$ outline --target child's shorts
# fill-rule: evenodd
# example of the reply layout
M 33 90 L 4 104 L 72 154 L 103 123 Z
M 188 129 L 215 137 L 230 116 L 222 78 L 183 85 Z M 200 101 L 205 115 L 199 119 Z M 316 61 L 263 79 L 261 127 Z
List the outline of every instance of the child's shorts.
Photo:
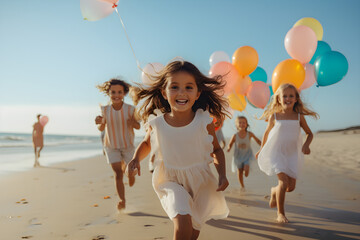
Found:
M 127 164 L 132 160 L 134 153 L 135 149 L 136 148 L 132 147 L 121 149 L 113 149 L 106 147 L 104 149 L 106 154 L 107 162 L 110 164 L 117 163 L 123 161 Z

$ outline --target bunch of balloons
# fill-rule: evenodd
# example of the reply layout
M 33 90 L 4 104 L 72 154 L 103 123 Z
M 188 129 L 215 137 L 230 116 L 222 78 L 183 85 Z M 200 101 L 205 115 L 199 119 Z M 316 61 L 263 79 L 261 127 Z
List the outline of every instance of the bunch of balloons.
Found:
M 348 70 L 348 63 L 345 57 L 340 53 L 332 50 L 326 42 L 322 41 L 323 33 L 323 28 L 319 21 L 313 18 L 307 17 L 297 21 L 293 27 L 288 32 L 285 37 L 284 43 L 286 51 L 292 58 L 280 62 L 274 69 L 272 77 L 272 87 L 274 92 L 282 84 L 289 83 L 301 90 L 311 87 L 316 81 L 318 86 L 327 86 L 338 82 L 345 76 Z
M 267 76 L 265 71 L 261 67 L 257 67 L 258 63 L 258 55 L 255 49 L 249 46 L 242 46 L 236 50 L 233 54 L 231 63 L 229 57 L 224 51 L 215 51 L 210 57 L 209 61 L 211 68 L 209 72 L 210 77 L 221 75 L 223 80 L 226 84 L 224 89 L 224 93 L 227 97 L 231 108 L 235 110 L 242 111 L 246 108 L 247 103 L 246 99 L 254 106 L 260 108 L 264 108 L 268 103 L 270 96 L 270 90 L 267 84 Z

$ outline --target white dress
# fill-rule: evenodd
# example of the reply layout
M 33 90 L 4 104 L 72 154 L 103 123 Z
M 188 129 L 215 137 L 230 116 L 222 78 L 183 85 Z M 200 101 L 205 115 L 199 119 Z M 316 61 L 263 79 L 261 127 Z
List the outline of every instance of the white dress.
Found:
M 178 215 L 191 215 L 193 228 L 199 230 L 204 223 L 211 218 L 216 219 L 225 218 L 228 216 L 229 210 L 222 192 L 216 192 L 218 185 L 218 180 L 213 174 L 209 165 L 213 160 L 210 155 L 213 151 L 213 137 L 209 135 L 206 126 L 212 122 L 212 119 L 207 111 L 199 109 L 191 123 L 182 127 L 174 127 L 169 125 L 165 120 L 162 114 L 151 120 L 149 118 L 149 124 L 152 128 L 150 138 L 152 149 L 152 154 L 155 154 L 155 168 L 152 179 L 153 187 L 159 198 L 163 208 L 171 220 Z
M 261 170 L 270 176 L 277 174 L 282 172 L 295 179 L 298 177 L 298 173 L 303 163 L 302 142 L 300 123 L 299 116 L 297 120 L 277 120 L 275 115 L 275 123 L 268 136 L 268 138 L 260 153 L 258 157 L 258 164 Z

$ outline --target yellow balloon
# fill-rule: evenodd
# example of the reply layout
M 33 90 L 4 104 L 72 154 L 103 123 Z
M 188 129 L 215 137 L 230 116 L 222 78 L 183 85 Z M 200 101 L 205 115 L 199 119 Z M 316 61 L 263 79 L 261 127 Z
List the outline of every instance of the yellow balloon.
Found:
M 247 103 L 245 97 L 242 95 L 234 93 L 232 93 L 228 95 L 228 99 L 230 107 L 235 110 L 242 111 L 245 109 Z
M 304 81 L 305 77 L 305 70 L 303 66 L 298 60 L 292 59 L 288 59 L 279 63 L 275 68 L 272 75 L 272 87 L 274 92 L 277 92 L 276 91 L 280 85 L 287 83 L 294 85 L 298 90 Z
M 308 17 L 298 20 L 294 25 L 294 27 L 301 25 L 304 25 L 310 27 L 315 33 L 318 41 L 322 40 L 323 36 L 323 28 L 321 24 L 317 19 L 309 17 Z
M 256 68 L 258 64 L 258 56 L 257 51 L 253 48 L 249 46 L 244 46 L 239 48 L 234 52 L 234 53 L 232 57 L 232 63 L 236 68 L 241 76 L 246 76 L 253 72 Z

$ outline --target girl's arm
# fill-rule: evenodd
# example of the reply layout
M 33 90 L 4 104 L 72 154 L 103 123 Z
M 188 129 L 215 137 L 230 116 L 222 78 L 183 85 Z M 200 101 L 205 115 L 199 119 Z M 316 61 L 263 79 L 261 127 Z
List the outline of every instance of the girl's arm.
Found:
M 137 118 L 136 120 L 135 113 L 135 109 L 132 115 L 128 120 L 128 125 L 132 127 L 133 128 L 138 129 L 136 130 L 140 129 L 140 124 L 138 120 Z
M 261 144 L 261 140 L 256 137 L 252 132 L 249 132 L 250 136 L 250 138 L 253 138 L 260 146 Z
M 262 148 L 265 144 L 267 140 L 268 136 L 269 133 L 274 126 L 274 115 L 271 115 L 269 118 L 267 127 L 264 134 L 262 139 L 261 144 L 260 150 L 256 153 L 256 158 L 257 158 L 262 149 Z
M 141 175 L 140 170 L 140 161 L 144 159 L 150 152 L 151 150 L 150 137 L 150 133 L 152 129 L 150 125 L 149 128 L 145 137 L 143 141 L 140 143 L 135 151 L 134 155 L 132 160 L 128 163 L 126 171 L 128 174 L 130 176 L 134 174 L 136 168 L 138 170 L 138 174 L 139 176 Z
M 212 155 L 214 158 L 214 164 L 219 175 L 219 182 L 218 189 L 215 191 L 223 191 L 228 187 L 229 183 L 226 177 L 225 158 L 224 153 L 222 149 L 219 144 L 215 134 L 215 128 L 213 123 L 210 124 L 206 126 L 209 134 L 213 136 L 213 151 Z
M 234 134 L 229 143 L 227 150 L 227 152 L 229 152 L 231 148 L 234 143 L 236 138 L 236 134 Z
M 309 149 L 310 143 L 311 143 L 313 138 L 313 134 L 308 125 L 305 119 L 304 115 L 301 114 L 300 117 L 300 125 L 303 129 L 307 136 L 302 148 L 302 152 L 305 154 L 310 154 L 310 147 Z

